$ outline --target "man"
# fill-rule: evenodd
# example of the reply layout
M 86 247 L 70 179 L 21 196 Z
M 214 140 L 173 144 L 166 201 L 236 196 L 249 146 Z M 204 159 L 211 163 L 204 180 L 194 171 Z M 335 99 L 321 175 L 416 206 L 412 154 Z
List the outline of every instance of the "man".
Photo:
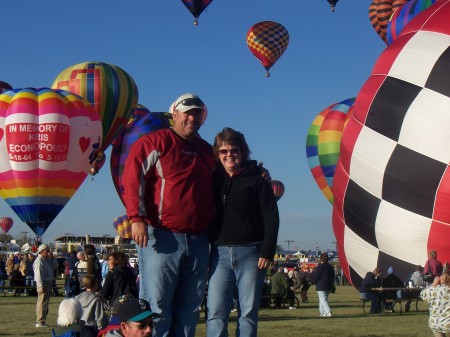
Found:
M 381 273 L 379 268 L 375 268 L 372 272 L 368 272 L 364 278 L 361 284 L 359 289 L 361 298 L 362 299 L 370 300 L 371 302 L 370 314 L 375 314 L 381 312 L 381 306 L 380 295 L 376 290 L 372 290 L 372 288 L 377 288 L 381 287 Z
M 37 318 L 35 326 L 36 328 L 47 327 L 45 320 L 47 316 L 48 312 L 48 306 L 52 291 L 52 283 L 54 279 L 53 269 L 51 264 L 47 259 L 49 250 L 47 245 L 41 244 L 38 249 L 38 255 L 33 265 L 34 275 L 34 279 L 36 283 L 38 298 L 36 308 L 36 312 Z
M 176 336 L 194 337 L 199 314 L 199 308 L 203 301 L 206 284 L 209 244 L 207 231 L 215 216 L 213 198 L 211 172 L 215 163 L 211 146 L 197 134 L 207 115 L 207 108 L 198 96 L 191 94 L 183 94 L 170 107 L 174 122 L 171 129 L 160 130 L 141 137 L 132 147 L 126 163 L 123 176 L 124 198 L 128 216 L 132 223 L 132 239 L 137 243 L 140 268 L 140 296 L 150 301 L 153 311 L 161 314 L 154 329 L 154 336 L 161 337 Z
M 159 315 L 151 311 L 149 304 L 146 300 L 130 298 L 120 305 L 118 312 L 118 317 L 120 321 L 120 327 L 117 329 L 109 330 L 105 337 L 138 337 L 151 336 L 153 327 L 153 318 L 159 317 Z
M 275 307 L 277 308 L 281 307 L 281 303 L 282 299 L 289 299 L 289 309 L 291 310 L 296 309 L 295 304 L 295 295 L 293 290 L 289 288 L 288 280 L 287 279 L 283 267 L 280 267 L 276 273 L 271 276 L 270 281 L 271 295 L 276 295 L 277 297 L 275 301 Z

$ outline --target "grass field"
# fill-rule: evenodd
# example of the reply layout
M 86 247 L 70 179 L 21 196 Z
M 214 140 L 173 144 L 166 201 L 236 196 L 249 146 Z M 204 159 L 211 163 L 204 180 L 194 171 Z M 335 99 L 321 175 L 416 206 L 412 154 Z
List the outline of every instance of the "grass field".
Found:
M 400 315 L 393 313 L 377 315 L 366 315 L 362 310 L 358 292 L 353 287 L 337 287 L 336 293 L 330 295 L 330 304 L 334 316 L 330 318 L 319 318 L 317 297 L 314 287 L 310 289 L 309 294 L 310 303 L 301 305 L 298 310 L 278 309 L 260 309 L 259 337 L 328 337 L 332 336 L 365 337 L 385 336 L 393 337 L 434 336 L 427 325 L 428 319 L 427 303 L 419 302 L 419 312 L 414 311 Z M 63 297 L 52 297 L 47 322 L 50 327 L 37 329 L 34 327 L 35 321 L 35 309 L 36 297 L 14 297 L 10 295 L 4 296 L 0 293 L 0 336 L 51 336 L 51 328 L 56 325 L 57 308 Z M 205 337 L 206 325 L 202 313 L 197 329 L 196 337 Z M 229 336 L 235 336 L 235 330 L 237 313 L 230 313 Z

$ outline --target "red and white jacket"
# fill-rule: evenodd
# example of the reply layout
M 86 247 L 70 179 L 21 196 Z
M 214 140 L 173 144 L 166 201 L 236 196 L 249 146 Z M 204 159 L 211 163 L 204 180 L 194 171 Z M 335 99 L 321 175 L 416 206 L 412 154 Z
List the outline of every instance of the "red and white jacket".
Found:
M 155 227 L 162 227 L 174 232 L 189 234 L 193 234 L 207 231 L 215 216 L 211 173 L 214 166 L 214 158 L 211 146 L 199 136 L 189 142 L 183 139 L 170 129 L 164 129 L 149 134 L 138 139 L 132 146 L 125 165 L 122 180 L 124 188 L 124 200 L 128 217 L 134 222 L 143 220 Z

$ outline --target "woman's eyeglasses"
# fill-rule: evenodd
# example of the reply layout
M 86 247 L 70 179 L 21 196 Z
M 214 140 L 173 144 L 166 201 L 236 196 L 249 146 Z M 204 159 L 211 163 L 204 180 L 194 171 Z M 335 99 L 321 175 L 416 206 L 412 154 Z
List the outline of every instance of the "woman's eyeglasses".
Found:
M 239 153 L 240 153 L 240 149 L 238 148 L 234 148 L 230 149 L 219 149 L 218 152 L 220 155 L 227 155 L 229 153 L 233 155 L 235 155 Z

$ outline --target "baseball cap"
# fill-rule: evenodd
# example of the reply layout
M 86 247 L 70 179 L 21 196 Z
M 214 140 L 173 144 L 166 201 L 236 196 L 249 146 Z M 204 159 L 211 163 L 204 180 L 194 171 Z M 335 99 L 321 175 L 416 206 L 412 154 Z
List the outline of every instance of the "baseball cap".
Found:
M 126 321 L 138 322 L 144 319 L 149 317 L 153 317 L 157 318 L 161 316 L 160 315 L 151 311 L 149 303 L 145 299 L 140 299 L 130 298 L 121 304 L 118 309 L 118 315 L 120 322 L 128 322 Z
M 172 115 L 175 110 L 177 111 L 184 112 L 194 109 L 198 109 L 202 110 L 203 115 L 202 120 L 202 124 L 205 120 L 207 115 L 207 108 L 203 101 L 201 100 L 199 96 L 190 93 L 186 93 L 177 98 L 174 103 L 170 107 L 169 111 Z
M 38 248 L 38 253 L 42 252 L 44 250 L 48 250 L 48 246 L 45 244 L 41 244 Z

